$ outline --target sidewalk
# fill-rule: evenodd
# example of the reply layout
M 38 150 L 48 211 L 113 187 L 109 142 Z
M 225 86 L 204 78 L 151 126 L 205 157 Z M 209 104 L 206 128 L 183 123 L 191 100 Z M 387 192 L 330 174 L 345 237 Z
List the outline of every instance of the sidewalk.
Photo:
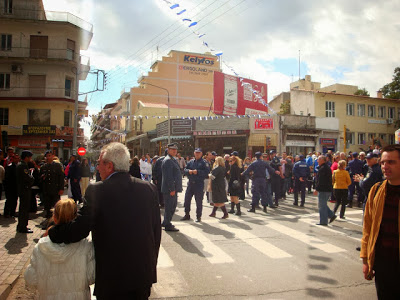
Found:
M 33 230 L 33 234 L 24 234 L 16 232 L 16 227 L 18 222 L 18 218 L 4 218 L 3 214 L 5 201 L 4 192 L 0 201 L 0 285 L 0 300 L 5 300 L 8 296 L 19 277 L 22 276 L 26 265 L 30 262 L 30 257 L 34 248 L 44 231 L 38 226 L 44 219 L 42 215 L 43 210 L 42 206 L 37 213 L 30 213 L 29 218 L 28 227 Z M 63 198 L 68 196 L 62 195 Z

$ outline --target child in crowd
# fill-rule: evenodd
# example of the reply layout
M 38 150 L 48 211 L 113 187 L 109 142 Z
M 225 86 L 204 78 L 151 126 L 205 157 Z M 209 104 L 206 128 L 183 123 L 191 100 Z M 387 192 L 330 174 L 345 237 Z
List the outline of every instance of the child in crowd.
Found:
M 59 244 L 53 243 L 47 235 L 47 231 L 39 241 L 34 250 L 32 255 L 30 264 L 25 272 L 25 280 L 27 285 L 36 287 L 39 294 L 39 299 L 89 299 L 91 298 L 89 285 L 94 284 L 95 272 L 95 263 L 93 246 L 91 242 L 86 239 L 70 244 Z M 73 199 L 64 199 L 58 201 L 54 207 L 53 218 L 54 224 L 60 224 L 67 223 L 75 219 L 77 212 L 77 205 Z

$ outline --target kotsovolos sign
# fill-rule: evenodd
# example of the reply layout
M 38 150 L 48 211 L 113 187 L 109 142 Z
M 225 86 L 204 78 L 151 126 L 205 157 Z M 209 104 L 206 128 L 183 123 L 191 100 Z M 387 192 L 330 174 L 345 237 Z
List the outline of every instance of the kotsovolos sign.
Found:
M 182 60 L 186 63 L 189 63 L 199 65 L 203 65 L 210 66 L 214 65 L 215 61 L 215 59 L 213 58 L 199 56 L 191 55 L 184 55 L 184 60 Z

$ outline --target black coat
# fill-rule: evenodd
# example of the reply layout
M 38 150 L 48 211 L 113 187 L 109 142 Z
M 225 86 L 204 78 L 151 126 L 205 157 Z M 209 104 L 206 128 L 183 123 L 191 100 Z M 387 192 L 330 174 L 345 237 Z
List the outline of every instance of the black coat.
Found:
M 211 184 L 212 192 L 212 201 L 215 203 L 223 203 L 228 201 L 225 186 L 225 176 L 226 172 L 224 167 L 220 166 L 212 170 L 211 174 L 216 177 L 212 180 Z
M 92 237 L 95 251 L 96 271 L 95 294 L 101 299 L 118 299 L 118 292 L 125 293 L 150 286 L 157 281 L 156 268 L 161 237 L 161 224 L 157 190 L 153 184 L 131 177 L 129 173 L 120 172 L 103 181 L 88 185 L 85 196 L 85 204 L 80 210 L 77 218 L 72 222 L 54 227 L 49 230 L 49 235 L 52 241 L 58 243 L 69 243 L 76 242 L 84 238 L 92 231 Z
M 137 178 L 141 179 L 140 168 L 141 167 L 137 164 L 131 164 L 129 171 L 130 175 L 136 178 Z
M 324 165 L 319 166 L 319 168 L 316 179 L 316 190 L 320 192 L 330 192 L 333 190 L 332 179 L 332 172 L 330 166 L 326 163 L 322 164 Z

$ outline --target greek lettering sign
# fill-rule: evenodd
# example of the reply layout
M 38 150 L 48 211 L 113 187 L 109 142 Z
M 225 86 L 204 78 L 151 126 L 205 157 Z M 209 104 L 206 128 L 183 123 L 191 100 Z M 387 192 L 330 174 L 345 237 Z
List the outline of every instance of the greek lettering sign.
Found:
M 270 130 L 274 128 L 273 118 L 269 118 L 267 119 L 256 119 L 254 123 L 254 129 L 257 130 Z
M 56 133 L 56 127 L 55 125 L 45 126 L 24 125 L 23 125 L 23 135 L 55 135 Z

